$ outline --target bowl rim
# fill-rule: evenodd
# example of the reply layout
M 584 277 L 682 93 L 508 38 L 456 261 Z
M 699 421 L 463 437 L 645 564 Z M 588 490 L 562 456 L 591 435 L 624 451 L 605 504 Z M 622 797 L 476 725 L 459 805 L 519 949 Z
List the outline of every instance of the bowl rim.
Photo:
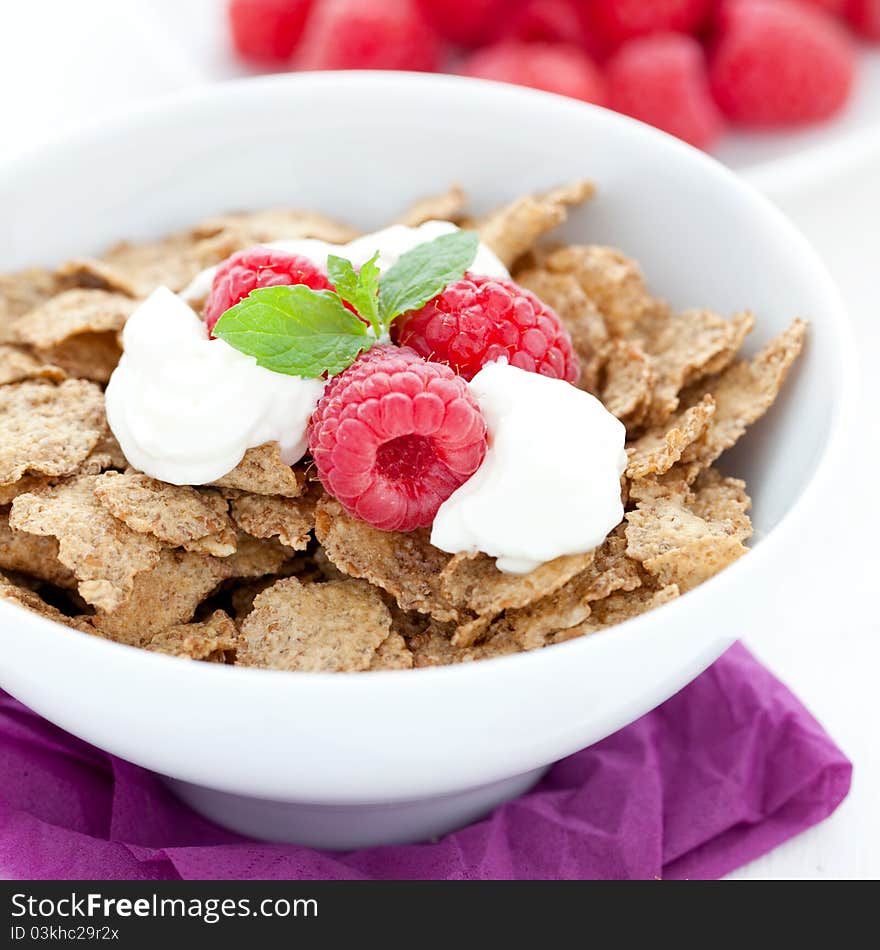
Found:
M 364 94 L 365 86 L 372 86 L 376 95 L 420 83 L 424 95 L 464 92 L 468 98 L 519 100 L 523 108 L 552 107 L 575 123 L 592 114 L 591 121 L 627 127 L 684 157 L 703 173 L 723 181 L 795 247 L 822 289 L 822 306 L 837 331 L 832 363 L 835 369 L 829 392 L 831 399 L 829 433 L 813 473 L 784 515 L 748 554 L 696 588 L 659 607 L 595 633 L 541 649 L 468 663 L 399 670 L 336 673 L 272 670 L 193 662 L 180 664 L 179 658 L 158 654 L 72 629 L 5 600 L 0 602 L 0 630 L 23 614 L 48 637 L 76 637 L 93 664 L 135 662 L 145 675 L 153 664 L 156 675 L 171 674 L 197 679 L 203 684 L 234 682 L 264 689 L 288 689 L 294 681 L 298 690 L 343 691 L 418 689 L 430 682 L 462 683 L 521 670 L 526 662 L 536 669 L 568 662 L 581 652 L 602 650 L 610 640 L 635 639 L 648 635 L 659 619 L 672 625 L 687 612 L 699 611 L 711 599 L 756 571 L 770 569 L 778 554 L 817 509 L 822 496 L 842 470 L 852 433 L 857 384 L 857 354 L 854 333 L 840 292 L 817 252 L 784 213 L 745 179 L 709 155 L 648 125 L 598 106 L 543 91 L 497 82 L 443 74 L 355 70 L 278 74 L 234 79 L 174 92 L 104 116 L 39 143 L 0 164 L 0 181 L 14 179 L 18 170 L 62 162 L 64 150 L 125 134 L 126 129 L 165 120 L 170 113 L 207 108 L 233 97 L 246 97 L 290 86 L 316 86 Z

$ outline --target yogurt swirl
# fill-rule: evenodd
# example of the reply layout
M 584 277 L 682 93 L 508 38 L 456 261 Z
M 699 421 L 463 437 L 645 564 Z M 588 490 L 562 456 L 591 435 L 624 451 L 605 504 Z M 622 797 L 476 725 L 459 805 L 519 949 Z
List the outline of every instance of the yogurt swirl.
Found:
M 247 449 L 274 440 L 280 444 L 282 461 L 292 465 L 306 453 L 308 421 L 323 391 L 323 381 L 283 375 L 258 366 L 255 358 L 241 354 L 223 341 L 210 339 L 205 325 L 189 305 L 166 288 L 160 287 L 133 312 L 123 332 L 124 353 L 106 388 L 107 420 L 128 461 L 141 471 L 171 484 L 198 485 L 218 479 L 238 465 Z
M 486 419 L 490 445 L 481 467 L 440 506 L 432 527 L 431 544 L 447 552 L 483 552 L 496 558 L 496 566 L 504 572 L 524 574 L 559 556 L 585 552 L 597 547 L 624 516 L 619 479 L 627 464 L 624 426 L 593 396 L 565 382 L 525 371 L 501 361 L 487 364 L 469 383 Z

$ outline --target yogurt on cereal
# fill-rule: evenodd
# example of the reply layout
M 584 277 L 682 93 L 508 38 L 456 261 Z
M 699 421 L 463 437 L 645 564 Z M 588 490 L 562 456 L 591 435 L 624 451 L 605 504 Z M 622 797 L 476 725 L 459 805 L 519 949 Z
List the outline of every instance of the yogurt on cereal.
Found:
M 624 426 L 593 396 L 566 382 L 527 372 L 501 361 L 485 365 L 469 385 L 487 421 L 489 449 L 480 468 L 441 505 L 433 523 L 431 543 L 445 552 L 482 552 L 496 558 L 496 566 L 504 572 L 524 574 L 559 556 L 584 552 L 595 548 L 623 518 L 620 478 L 627 464 Z
M 123 332 L 124 353 L 106 389 L 106 412 L 110 426 L 129 462 L 141 471 L 171 484 L 198 485 L 214 481 L 238 465 L 247 449 L 274 440 L 280 444 L 282 461 L 293 465 L 307 450 L 307 424 L 323 391 L 323 381 L 283 375 L 258 366 L 255 358 L 239 352 L 221 340 L 210 340 L 206 326 L 189 305 L 166 288 L 160 287 L 133 312 Z

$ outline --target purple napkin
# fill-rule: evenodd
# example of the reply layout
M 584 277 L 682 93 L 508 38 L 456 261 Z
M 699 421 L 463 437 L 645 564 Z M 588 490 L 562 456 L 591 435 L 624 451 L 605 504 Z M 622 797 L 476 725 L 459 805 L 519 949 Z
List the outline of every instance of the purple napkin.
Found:
M 433 843 L 330 853 L 297 846 L 256 843 L 214 826 L 177 801 L 153 775 L 73 738 L 0 692 L 0 876 L 40 879 L 539 879 L 717 878 L 827 817 L 848 794 L 852 765 L 794 696 L 738 644 L 701 676 L 660 707 L 610 737 L 556 764 L 535 789 L 476 823 Z

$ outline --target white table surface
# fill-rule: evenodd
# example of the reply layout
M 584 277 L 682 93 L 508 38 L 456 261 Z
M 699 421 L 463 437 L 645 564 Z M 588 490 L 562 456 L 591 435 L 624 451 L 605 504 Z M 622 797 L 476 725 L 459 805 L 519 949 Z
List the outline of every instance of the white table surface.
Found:
M 844 485 L 816 530 L 824 557 L 781 566 L 779 594 L 760 629 L 745 633 L 746 642 L 801 698 L 855 763 L 854 789 L 832 818 L 733 874 L 734 879 L 801 878 L 880 878 L 880 688 L 880 617 L 877 610 L 880 513 L 874 490 L 880 468 L 880 305 L 876 288 L 880 267 L 880 54 L 867 57 L 855 102 L 843 118 L 827 127 L 787 136 L 731 136 L 723 143 L 718 155 L 763 189 L 799 224 L 820 251 L 843 289 L 860 342 L 862 399 L 853 448 L 853 483 Z M 220 0 L 47 0 L 39 4 L 0 0 L 0 89 L 0 160 L 49 136 L 151 96 L 244 73 L 229 54 Z M 877 123 L 877 149 L 863 130 Z M 816 591 L 809 602 L 793 594 L 794 589 Z

